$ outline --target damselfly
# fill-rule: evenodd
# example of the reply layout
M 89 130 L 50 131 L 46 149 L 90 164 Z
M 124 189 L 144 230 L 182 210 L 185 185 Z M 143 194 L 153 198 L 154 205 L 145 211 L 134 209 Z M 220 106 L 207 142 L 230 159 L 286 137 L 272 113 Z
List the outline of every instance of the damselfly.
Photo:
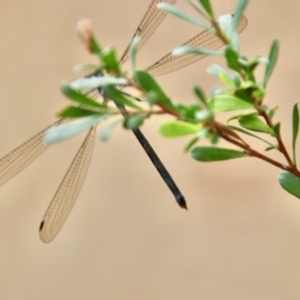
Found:
M 96 126 L 94 126 L 88 132 L 83 142 L 55 194 L 42 220 L 39 231 L 41 240 L 46 243 L 51 242 L 59 232 L 73 207 L 83 184 L 91 159 L 94 146 Z M 0 160 L 0 186 L 15 176 L 31 163 L 50 146 L 43 143 L 43 137 L 48 129 L 63 122 L 63 120 L 59 120 L 38 133 L 29 139 L 2 158 Z M 161 176 L 175 197 L 176 200 L 182 208 L 186 208 L 186 203 L 184 198 L 171 176 L 145 137 L 139 129 L 133 130 L 133 132 Z M 144 45 L 165 17 L 165 12 L 157 8 L 157 4 L 162 0 L 152 0 L 133 37 L 140 36 L 140 42 L 138 46 L 138 50 Z M 147 70 L 151 75 L 157 76 L 172 72 L 195 62 L 205 57 L 191 54 L 179 56 L 173 56 L 169 53 L 145 70 Z M 209 31 L 203 31 L 182 45 L 199 46 L 210 49 L 217 49 L 223 46 L 223 42 Z M 243 16 L 238 26 L 238 33 L 244 30 L 247 24 L 247 19 Z M 129 47 L 127 47 L 119 63 L 122 64 L 128 59 L 129 53 Z M 174 4 L 177 0 L 164 0 L 164 2 Z

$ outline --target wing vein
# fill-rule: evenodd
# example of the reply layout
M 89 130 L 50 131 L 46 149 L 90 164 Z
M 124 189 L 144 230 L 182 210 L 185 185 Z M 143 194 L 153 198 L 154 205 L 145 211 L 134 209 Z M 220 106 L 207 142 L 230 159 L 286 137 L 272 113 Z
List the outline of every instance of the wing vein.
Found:
M 85 139 L 73 160 L 58 189 L 57 190 L 45 214 L 40 227 L 40 238 L 45 243 L 51 242 L 59 232 L 65 222 L 73 207 L 79 194 L 88 170 L 90 163 L 93 151 L 95 140 L 95 134 L 96 126 L 93 126 L 89 131 Z
M 30 164 L 50 146 L 43 143 L 43 138 L 46 131 L 50 128 L 57 125 L 63 122 L 62 118 L 51 125 L 36 134 L 19 146 L 14 149 L 9 153 L 0 159 L 0 187 L 9 180 L 15 176 Z
M 167 14 L 163 11 L 158 9 L 156 5 L 160 2 L 167 2 L 171 4 L 173 4 L 178 0 L 152 0 L 138 27 L 137 28 L 131 40 L 132 41 L 136 36 L 140 36 L 141 39 L 139 44 L 137 50 L 140 50 L 163 20 Z M 127 60 L 129 56 L 129 52 L 130 42 L 123 54 L 120 60 L 120 64 L 122 64 Z
M 158 76 L 172 72 L 182 68 L 191 64 L 206 57 L 208 55 L 201 55 L 191 54 L 175 56 L 170 52 L 155 63 L 146 69 L 150 74 L 157 77 Z M 183 44 L 182 46 L 186 45 L 205 48 L 207 49 L 216 50 L 224 46 L 224 42 L 211 32 L 206 30 L 201 32 Z M 246 28 L 247 24 L 247 18 L 243 15 L 238 26 L 238 32 L 240 33 Z

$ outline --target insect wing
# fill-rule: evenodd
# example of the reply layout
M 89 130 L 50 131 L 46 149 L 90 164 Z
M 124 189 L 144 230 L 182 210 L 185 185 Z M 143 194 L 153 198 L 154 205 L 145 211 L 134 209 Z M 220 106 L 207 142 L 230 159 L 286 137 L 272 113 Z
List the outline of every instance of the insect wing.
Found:
M 62 123 L 64 120 L 58 120 L 58 121 L 44 129 L 29 139 L 6 155 L 0 159 L 0 187 L 9 180 L 15 176 L 24 169 L 30 164 L 50 146 L 43 143 L 43 138 L 47 130 L 52 127 Z
M 169 52 L 168 54 L 146 69 L 150 74 L 154 76 L 158 76 L 172 72 L 194 63 L 199 60 L 204 58 L 208 55 L 202 55 L 190 54 L 174 56 Z M 182 46 L 186 45 L 204 48 L 214 50 L 216 50 L 224 46 L 224 42 L 211 32 L 206 30 L 198 34 L 183 44 Z M 247 24 L 247 18 L 243 15 L 238 26 L 238 32 L 240 33 L 246 28 Z
M 166 16 L 166 12 L 163 11 L 157 8 L 157 4 L 161 2 L 166 2 L 172 4 L 173 4 L 178 0 L 152 0 L 152 1 L 141 21 L 134 34 L 131 40 L 131 42 L 134 38 L 134 37 L 138 36 L 140 37 L 140 41 L 138 46 L 137 51 L 141 49 L 141 48 L 147 41 L 151 36 Z M 124 52 L 120 60 L 120 64 L 122 64 L 128 59 L 129 55 L 129 51 L 130 43 Z
M 45 243 L 51 242 L 59 232 L 72 209 L 75 203 L 82 186 L 88 170 L 90 163 L 93 151 L 95 140 L 95 135 L 96 125 L 89 130 L 89 131 L 85 139 L 73 160 L 58 189 L 55 194 L 45 214 L 40 226 L 39 232 L 41 240 Z

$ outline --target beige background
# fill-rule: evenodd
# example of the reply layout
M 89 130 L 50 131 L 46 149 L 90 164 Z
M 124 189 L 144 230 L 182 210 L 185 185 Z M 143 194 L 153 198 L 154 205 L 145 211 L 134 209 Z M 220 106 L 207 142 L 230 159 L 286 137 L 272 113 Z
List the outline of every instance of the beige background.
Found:
M 276 178 L 280 170 L 254 159 L 247 159 L 221 163 L 199 164 L 182 152 L 186 139 L 166 140 L 158 135 L 157 126 L 160 120 L 155 119 L 146 125 L 144 131 L 185 194 L 189 208 L 188 213 L 180 209 L 130 132 L 118 129 L 108 143 L 97 143 L 89 173 L 75 207 L 59 235 L 51 244 L 45 245 L 38 238 L 38 225 L 54 193 L 81 141 L 77 138 L 52 147 L 27 169 L 0 189 L 0 299 L 31 299 L 63 300 L 68 299 L 171 299 L 244 299 L 300 299 L 300 202 L 280 189 Z M 122 52 L 150 1 L 130 0 L 72 0 L 58 1 L 16 0 L 0 2 L 0 89 L 1 97 L 0 120 L 0 155 L 3 155 L 55 120 L 54 113 L 67 104 L 59 91 L 59 82 L 63 79 L 72 80 L 76 75 L 71 70 L 74 65 L 83 62 L 95 62 L 94 58 L 89 56 L 76 38 L 74 27 L 80 17 L 90 17 L 93 21 L 96 34 L 103 45 L 114 45 Z M 276 37 L 281 41 L 280 57 L 276 71 L 270 83 L 267 101 L 272 105 L 281 105 L 277 118 L 283 120 L 283 131 L 285 142 L 290 143 L 290 116 L 293 103 L 298 102 L 300 65 L 299 54 L 300 1 L 252 0 L 247 11 L 248 27 L 241 37 L 243 53 L 249 57 L 259 54 L 267 55 L 271 41 Z M 139 66 L 147 66 L 173 47 L 195 34 L 198 30 L 169 16 L 139 55 Z M 172 97 L 188 102 L 193 100 L 190 90 L 191 83 L 201 84 L 208 92 L 214 81 L 204 71 L 214 60 L 206 59 L 183 70 L 161 77 L 160 82 Z M 218 14 L 233 12 L 234 0 L 214 0 Z M 178 1 L 178 6 L 187 7 L 183 1 Z

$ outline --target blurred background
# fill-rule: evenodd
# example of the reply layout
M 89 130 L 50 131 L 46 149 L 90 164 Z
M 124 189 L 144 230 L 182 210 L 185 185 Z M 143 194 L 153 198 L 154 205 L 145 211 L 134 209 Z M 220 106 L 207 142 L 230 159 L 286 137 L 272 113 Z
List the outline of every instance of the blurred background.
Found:
M 171 173 L 187 199 L 189 211 L 181 210 L 131 133 L 118 128 L 108 143 L 97 142 L 89 172 L 75 207 L 57 238 L 50 244 L 43 244 L 38 237 L 39 223 L 83 138 L 79 137 L 52 147 L 24 171 L 3 186 L 0 191 L 0 299 L 32 299 L 55 300 L 76 299 L 150 299 L 233 299 L 300 299 L 300 202 L 282 190 L 276 180 L 280 170 L 254 158 L 207 164 L 197 162 L 182 152 L 187 139 L 166 140 L 157 133 L 158 124 L 167 117 L 152 119 L 142 129 Z M 80 18 L 87 17 L 93 20 L 95 34 L 102 45 L 115 45 L 121 55 L 151 0 L 72 0 L 58 1 L 16 0 L 0 2 L 0 88 L 1 97 L 0 120 L 0 156 L 4 155 L 55 120 L 55 113 L 67 104 L 59 90 L 60 80 L 72 80 L 80 75 L 73 73 L 72 68 L 79 63 L 95 63 L 96 59 L 87 53 L 75 35 L 75 25 Z M 249 24 L 241 36 L 242 53 L 250 58 L 259 54 L 267 56 L 272 39 L 280 39 L 280 57 L 266 99 L 270 106 L 280 105 L 276 120 L 281 120 L 284 140 L 288 146 L 291 142 L 291 106 L 298 101 L 300 68 L 298 35 L 300 2 L 295 0 L 286 1 L 252 0 L 246 12 Z M 150 65 L 166 53 L 198 32 L 197 28 L 169 16 L 138 55 L 138 66 L 143 67 Z M 191 90 L 192 83 L 201 85 L 207 93 L 215 82 L 204 70 L 217 59 L 208 58 L 181 70 L 158 78 L 159 82 L 173 98 L 188 103 L 194 100 Z M 218 15 L 233 12 L 235 0 L 212 0 Z M 184 1 L 178 0 L 178 6 L 191 10 Z

